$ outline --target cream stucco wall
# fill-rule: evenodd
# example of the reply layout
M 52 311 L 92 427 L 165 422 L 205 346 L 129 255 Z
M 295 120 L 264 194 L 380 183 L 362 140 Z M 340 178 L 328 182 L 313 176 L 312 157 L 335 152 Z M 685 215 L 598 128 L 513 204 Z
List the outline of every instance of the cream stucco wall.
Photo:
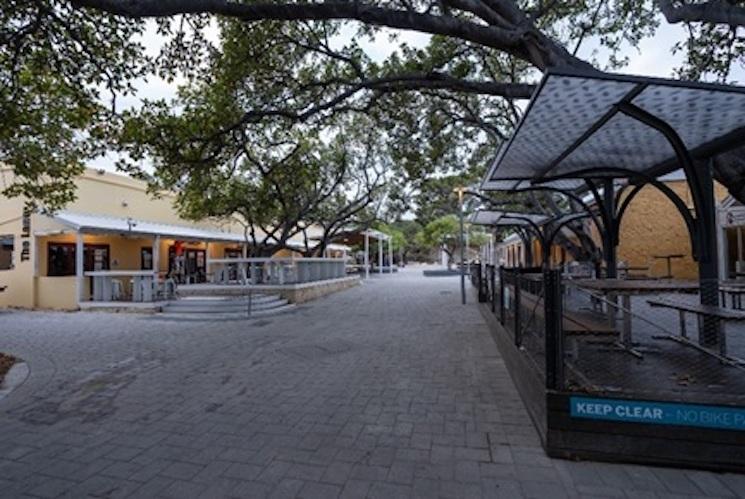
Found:
M 0 307 L 75 309 L 75 276 L 47 276 L 47 245 L 52 242 L 75 243 L 75 230 L 47 216 L 35 214 L 30 217 L 30 233 L 27 238 L 22 235 L 24 199 L 0 197 L 0 235 L 12 235 L 14 240 L 14 265 L 12 269 L 0 271 L 0 287 L 6 286 L 5 292 L 0 292 Z M 88 169 L 77 181 L 76 200 L 65 207 L 68 212 L 147 220 L 161 223 L 243 233 L 240 224 L 221 221 L 191 221 L 180 218 L 173 204 L 174 196 L 167 194 L 156 197 L 147 192 L 145 183 L 125 176 Z M 141 247 L 152 247 L 154 239 L 113 234 L 84 234 L 84 244 L 109 244 L 111 270 L 139 270 L 141 266 Z M 164 275 L 168 269 L 168 248 L 176 242 L 171 239 L 161 238 L 159 269 Z M 224 258 L 226 248 L 240 249 L 240 243 L 213 243 L 209 245 L 210 258 Z M 12 169 L 0 167 L 0 188 L 12 183 Z M 24 240 L 29 244 L 29 260 L 20 262 L 20 252 Z M 205 249 L 205 242 L 186 242 L 185 248 Z M 89 287 L 86 278 L 85 289 Z

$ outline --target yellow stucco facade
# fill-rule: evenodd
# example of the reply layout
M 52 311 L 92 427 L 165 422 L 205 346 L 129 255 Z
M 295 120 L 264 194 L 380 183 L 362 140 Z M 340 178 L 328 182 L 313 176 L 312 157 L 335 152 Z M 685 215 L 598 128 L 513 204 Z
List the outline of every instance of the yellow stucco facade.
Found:
M 39 214 L 24 214 L 24 199 L 0 197 L 0 240 L 11 241 L 13 253 L 4 252 L 0 276 L 0 307 L 38 308 L 71 310 L 77 308 L 76 275 L 49 275 L 49 246 L 75 245 L 78 231 L 54 218 Z M 244 229 L 238 224 L 218 221 L 188 221 L 179 217 L 173 205 L 174 197 L 168 194 L 153 198 L 147 191 L 144 183 L 125 176 L 89 169 L 77 181 L 77 199 L 65 208 L 65 212 L 76 213 L 121 219 L 132 219 L 184 227 L 192 227 L 230 235 L 227 241 L 213 240 L 209 242 L 183 238 L 178 244 L 180 251 L 195 250 L 208 251 L 208 258 L 225 258 L 229 252 L 240 255 L 243 246 L 239 241 Z M 89 232 L 82 235 L 86 250 L 95 247 L 107 248 L 107 270 L 140 270 L 144 268 L 142 250 L 153 247 L 155 237 L 111 232 L 101 233 Z M 159 274 L 165 276 L 169 270 L 169 250 L 173 251 L 176 241 L 175 237 L 159 237 Z M 8 168 L 0 170 L 0 188 L 12 182 L 12 172 Z M 90 279 L 84 279 L 82 292 L 86 296 L 90 295 Z

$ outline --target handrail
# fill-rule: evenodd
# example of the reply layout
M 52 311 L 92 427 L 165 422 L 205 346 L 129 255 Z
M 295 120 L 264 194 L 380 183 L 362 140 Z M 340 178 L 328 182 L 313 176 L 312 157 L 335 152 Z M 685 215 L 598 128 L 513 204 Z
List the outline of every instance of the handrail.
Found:
M 280 258 L 262 257 L 253 257 L 249 258 L 211 258 L 209 261 L 210 264 L 219 263 L 237 264 L 244 263 L 279 263 L 320 262 L 327 262 L 332 263 L 345 262 L 345 258 L 333 258 L 311 257 L 284 257 Z
M 98 271 L 88 271 L 84 272 L 84 276 L 93 277 L 122 277 L 131 276 L 152 277 L 155 271 L 151 270 L 102 270 Z

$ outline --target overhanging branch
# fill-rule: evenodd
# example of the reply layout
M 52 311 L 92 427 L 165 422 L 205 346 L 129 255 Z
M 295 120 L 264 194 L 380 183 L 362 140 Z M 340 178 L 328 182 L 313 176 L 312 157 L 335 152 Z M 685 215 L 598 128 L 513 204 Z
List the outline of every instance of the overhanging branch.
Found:
M 657 0 L 656 2 L 668 22 L 672 24 L 683 22 L 697 22 L 719 24 L 734 26 L 745 26 L 745 7 L 737 6 L 721 0 L 713 0 L 701 3 L 693 4 L 684 3 L 676 5 L 670 0 Z

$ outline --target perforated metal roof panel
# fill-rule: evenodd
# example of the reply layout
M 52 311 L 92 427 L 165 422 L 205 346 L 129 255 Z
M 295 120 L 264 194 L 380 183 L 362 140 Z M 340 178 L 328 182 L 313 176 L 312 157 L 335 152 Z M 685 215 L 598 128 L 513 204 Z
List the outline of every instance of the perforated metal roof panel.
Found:
M 494 160 L 482 185 L 487 190 L 506 185 L 502 181 L 511 180 L 544 181 L 555 177 L 574 178 L 585 176 L 629 176 L 617 170 L 598 173 L 598 169 L 622 169 L 654 175 L 668 173 L 679 167 L 675 154 L 666 137 L 654 128 L 632 117 L 628 112 L 629 108 L 637 109 L 664 122 L 676 132 L 693 157 L 704 158 L 745 144 L 745 87 L 679 81 L 675 80 L 600 73 L 584 74 L 552 71 L 544 76 L 513 135 Z
M 528 220 L 534 223 L 539 224 L 547 220 L 548 216 L 541 214 L 482 210 L 473 214 L 471 218 L 471 223 L 478 225 L 494 226 L 503 225 L 521 225 L 529 223 Z

